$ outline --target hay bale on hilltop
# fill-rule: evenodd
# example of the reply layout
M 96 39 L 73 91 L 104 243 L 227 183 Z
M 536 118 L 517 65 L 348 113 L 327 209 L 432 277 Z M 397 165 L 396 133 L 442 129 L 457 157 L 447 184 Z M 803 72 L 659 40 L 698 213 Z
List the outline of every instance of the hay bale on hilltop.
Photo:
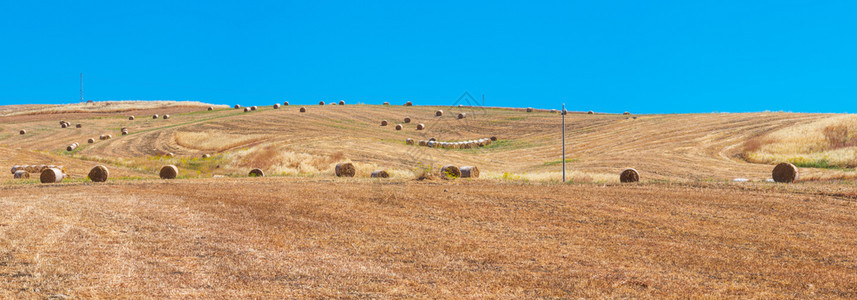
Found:
M 178 169 L 176 166 L 172 165 L 167 165 L 162 167 L 159 173 L 160 178 L 163 179 L 174 179 L 177 177 L 178 173 Z
M 251 111 L 250 107 L 245 107 L 243 111 L 246 112 L 250 112 Z
M 592 111 L 589 111 L 586 113 L 591 115 L 595 113 Z
M 252 106 L 250 107 L 251 111 L 254 111 L 258 109 L 258 107 L 256 106 Z
M 19 134 L 22 135 L 26 134 L 26 130 L 21 130 L 20 129 Z
M 159 115 L 158 114 L 154 114 L 152 117 L 152 119 L 158 119 L 159 117 Z
M 261 169 L 255 168 L 249 172 L 249 176 L 252 177 L 263 177 L 265 176 L 264 172 Z
M 339 103 L 339 105 L 345 105 L 345 101 L 344 100 L 340 100 Z
M 479 169 L 475 166 L 462 166 L 460 169 L 462 178 L 478 178 L 480 174 Z
M 466 113 L 459 113 L 457 117 L 458 119 L 462 119 L 466 118 Z
M 404 105 L 405 106 L 413 106 L 413 103 L 411 101 L 407 101 Z
M 127 119 L 131 120 L 135 120 L 135 116 L 129 116 L 129 118 Z
M 461 177 L 461 173 L 460 169 L 456 166 L 452 165 L 447 165 L 442 167 L 440 174 L 442 178 L 449 179 L 453 179 Z
M 403 129 L 403 126 L 401 124 L 397 124 L 395 128 L 398 132 L 399 131 Z
M 213 111 L 214 108 L 210 106 L 210 107 L 207 108 L 208 111 Z
M 325 105 L 325 102 L 324 101 L 320 101 L 319 104 L 319 105 L 323 105 L 321 106 Z
M 16 179 L 27 179 L 30 177 L 30 173 L 23 170 L 19 170 L 13 173 L 13 178 Z
M 275 103 L 273 106 L 274 109 L 278 109 L 280 108 L 280 104 L 279 103 Z
M 299 112 L 304 113 L 306 112 L 306 109 L 303 107 L 302 106 L 299 110 Z
M 772 172 L 772 177 L 775 182 L 786 183 L 791 183 L 799 179 L 799 172 L 797 167 L 793 164 L 784 162 L 776 165 Z
M 336 176 L 341 177 L 354 177 L 356 173 L 356 169 L 352 163 L 338 163 L 335 168 L 335 172 Z
M 108 179 L 109 175 L 109 171 L 108 170 L 105 166 L 101 165 L 96 165 L 98 166 L 93 167 L 89 173 L 88 176 L 89 179 L 94 182 L 104 182 Z
M 529 113 L 534 111 L 535 110 L 531 107 L 527 107 L 529 108 L 526 108 L 526 112 L 527 112 Z
M 437 110 L 435 114 L 438 118 L 439 117 L 443 115 L 443 110 Z
M 425 125 L 421 123 L 422 124 L 418 124 L 416 128 L 417 130 L 421 130 L 425 129 Z
M 639 180 L 639 174 L 636 170 L 632 168 L 630 168 L 623 170 L 620 174 L 620 182 L 625 183 L 638 182 Z
M 241 107 L 241 106 L 237 104 L 232 107 L 235 109 L 240 109 Z
M 407 145 L 414 145 L 415 143 L 415 141 L 411 138 L 407 138 L 405 141 Z
M 383 170 L 376 170 L 371 173 L 371 177 L 374 178 L 389 178 L 389 174 L 387 171 Z
M 64 175 L 60 169 L 54 168 L 50 168 L 42 171 L 40 175 L 40 182 L 43 183 L 56 183 L 61 182 L 64 176 Z
M 90 138 L 86 141 L 89 143 L 90 143 L 90 144 L 95 142 L 95 139 L 94 138 Z
M 382 105 L 386 105 L 388 106 L 391 104 L 388 102 L 383 102 Z
M 404 123 L 409 123 L 411 122 L 411 118 L 410 117 L 406 117 L 403 119 Z
M 386 126 L 388 125 L 388 121 L 386 120 L 382 120 L 380 126 Z
M 283 106 L 289 106 L 289 102 L 287 101 L 286 100 L 283 104 Z
M 631 115 L 631 113 L 627 111 L 626 111 L 622 114 L 625 115 Z

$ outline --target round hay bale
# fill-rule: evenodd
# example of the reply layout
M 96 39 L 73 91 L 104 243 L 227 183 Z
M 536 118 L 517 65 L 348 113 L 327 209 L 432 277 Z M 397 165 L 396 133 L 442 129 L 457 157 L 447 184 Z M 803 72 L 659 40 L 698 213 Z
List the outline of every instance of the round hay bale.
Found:
M 213 111 L 214 108 L 212 107 L 208 107 L 207 110 L 209 111 Z
M 459 113 L 458 115 L 458 119 L 464 119 L 466 117 L 466 113 Z
M 250 112 L 251 111 L 250 107 L 245 107 L 244 110 L 244 112 Z
M 480 173 L 478 168 L 475 166 L 462 166 L 460 169 L 462 178 L 478 178 Z
M 302 113 L 305 113 L 306 111 L 307 110 L 303 107 L 302 107 L 298 110 Z
M 495 136 L 493 136 L 489 138 L 491 139 L 489 140 L 493 141 L 497 141 L 497 137 Z
M 22 135 L 26 134 L 26 130 L 20 130 L 19 134 L 20 133 Z
M 451 165 L 447 165 L 442 167 L 440 174 L 442 178 L 449 179 L 453 179 L 461 177 L 461 171 L 458 167 Z
M 437 110 L 435 114 L 438 118 L 439 117 L 443 115 L 443 110 Z
M 627 111 L 626 111 L 622 114 L 625 115 L 631 115 L 631 113 Z
M 338 163 L 335 168 L 335 172 L 336 176 L 341 177 L 354 177 L 356 173 L 356 169 L 352 163 Z
M 586 113 L 591 115 L 595 113 L 592 111 L 589 111 Z
M 82 124 L 76 124 L 76 126 L 74 127 L 78 128 L 82 128 Z
M 158 114 L 154 114 L 152 117 L 152 119 L 158 119 L 159 117 L 159 115 Z
M 135 120 L 135 116 L 129 116 L 129 118 L 127 119 L 131 120 Z
M 331 101 L 332 102 L 328 102 L 327 105 L 336 105 L 336 103 Z
M 437 141 L 437 139 L 433 137 L 428 140 L 430 141 Z
M 388 102 L 383 102 L 382 106 L 383 105 L 387 105 L 387 106 L 391 104 Z
M 406 117 L 403 119 L 404 123 L 409 123 L 411 122 L 411 118 L 407 117 Z
M 19 170 L 13 173 L 13 178 L 16 179 L 27 179 L 30 177 L 30 173 L 23 170 Z
M 776 165 L 772 172 L 772 177 L 775 182 L 786 183 L 791 183 L 799 179 L 799 172 L 797 167 L 790 163 L 784 163 L 786 162 Z
M 249 172 L 249 176 L 252 177 L 263 177 L 265 176 L 264 173 L 261 169 L 255 168 Z
M 339 103 L 339 105 L 345 105 L 345 101 L 344 100 L 340 100 Z
M 95 142 L 95 139 L 94 138 L 90 138 L 86 141 L 89 143 L 90 143 L 90 144 Z
M 427 142 L 428 141 L 422 140 L 421 139 L 418 143 L 419 146 L 426 146 Z
M 17 171 L 22 168 L 20 165 L 16 165 L 11 168 L 11 173 L 13 174 Z
M 178 169 L 176 166 L 172 165 L 167 165 L 162 167 L 159 173 L 160 178 L 163 179 L 175 179 L 178 174 Z
M 400 124 L 397 124 L 395 128 L 397 131 L 404 129 L 402 128 L 404 127 Z
M 240 105 L 236 104 L 235 106 L 234 104 L 234 109 L 239 109 L 242 107 Z
M 418 124 L 416 128 L 417 130 L 421 130 L 425 129 L 425 125 L 421 123 L 422 124 Z
M 107 134 L 106 137 L 106 139 L 111 139 L 112 138 L 112 134 Z
M 280 104 L 279 103 L 275 103 L 273 106 L 274 109 L 278 109 L 280 108 Z
M 170 115 L 166 114 L 164 116 L 163 114 L 163 119 L 165 119 L 165 120 L 170 118 Z
M 61 125 L 65 124 L 67 122 L 63 120 L 60 120 L 59 123 Z
M 413 103 L 411 101 L 407 101 L 404 105 L 405 106 L 413 106 Z
M 61 128 L 67 128 L 68 126 L 67 127 L 66 123 L 62 123 L 61 126 Z
M 414 145 L 415 143 L 415 141 L 411 138 L 407 138 L 405 141 L 407 145 Z
M 202 157 L 203 159 L 210 158 L 210 154 L 203 154 Z
M 288 106 L 289 104 L 288 100 L 287 102 L 286 100 L 283 104 L 283 106 Z
M 636 170 L 632 168 L 630 168 L 623 170 L 620 174 L 620 182 L 624 183 L 637 182 L 639 181 L 639 174 Z
M 165 156 L 169 158 L 170 158 L 174 157 L 174 153 L 170 152 L 168 153 L 166 153 Z
M 93 167 L 89 173 L 88 176 L 89 179 L 94 182 L 104 182 L 108 179 L 109 175 L 109 171 L 108 170 L 105 166 L 101 165 L 96 165 L 98 166 Z
M 121 134 L 123 135 L 127 135 L 128 133 L 128 131 L 126 130 L 124 131 L 122 131 Z
M 251 111 L 254 111 L 258 109 L 258 107 L 256 106 L 252 106 L 250 107 Z
M 70 152 L 71 151 L 73 151 L 76 147 L 74 145 L 71 145 L 67 146 L 66 150 Z
M 320 101 L 319 104 L 320 105 L 325 105 L 325 102 L 324 101 Z
M 388 121 L 386 120 L 382 120 L 380 126 L 386 126 L 388 125 Z
M 376 170 L 371 173 L 371 177 L 374 178 L 389 178 L 389 174 L 387 171 L 383 170 Z
M 62 181 L 64 175 L 60 169 L 54 168 L 50 168 L 42 171 L 40 175 L 40 182 L 43 183 L 57 183 Z
M 429 147 L 436 147 L 434 146 L 438 143 L 435 141 L 430 140 L 426 142 L 426 146 Z
M 529 107 L 527 109 L 526 107 L 526 112 L 530 113 L 528 112 L 533 112 L 534 110 L 533 108 Z

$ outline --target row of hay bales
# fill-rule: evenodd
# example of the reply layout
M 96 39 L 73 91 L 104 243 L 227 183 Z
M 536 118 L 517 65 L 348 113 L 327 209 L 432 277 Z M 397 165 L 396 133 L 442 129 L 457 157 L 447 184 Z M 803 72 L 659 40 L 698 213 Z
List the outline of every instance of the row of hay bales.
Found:
M 793 183 L 799 179 L 799 169 L 793 164 L 784 162 L 776 165 L 772 171 L 772 181 L 780 183 Z M 640 178 L 640 175 L 638 171 L 632 168 L 628 168 L 620 172 L 620 182 L 625 183 L 639 182 Z
M 465 166 L 459 167 L 452 165 L 446 165 L 441 168 L 440 173 L 441 177 L 446 179 L 465 178 L 478 178 L 480 174 L 479 169 L 475 166 Z
M 423 130 L 426 128 L 425 124 L 419 123 L 421 124 L 417 124 L 416 129 L 417 130 Z M 395 130 L 400 131 L 404 129 L 404 126 L 401 124 L 396 124 L 395 129 Z M 382 120 L 380 126 L 386 126 L 389 124 L 387 120 Z M 409 118 L 408 121 L 407 123 L 411 122 Z
M 497 141 L 497 138 L 492 136 L 493 137 L 473 140 L 462 141 L 456 142 L 444 142 L 438 141 L 433 138 L 428 140 L 424 140 L 416 141 L 410 138 L 406 139 L 405 143 L 409 145 L 416 145 L 434 148 L 457 149 L 472 149 L 476 148 L 483 147 L 490 145 L 495 141 Z

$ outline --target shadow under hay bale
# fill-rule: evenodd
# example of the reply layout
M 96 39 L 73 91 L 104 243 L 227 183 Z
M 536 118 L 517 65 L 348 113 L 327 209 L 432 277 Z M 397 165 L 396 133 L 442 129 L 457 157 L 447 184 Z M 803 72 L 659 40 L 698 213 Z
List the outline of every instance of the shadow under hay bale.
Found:
M 13 178 L 16 179 L 26 179 L 30 178 L 30 173 L 23 170 L 18 170 L 13 173 Z
M 93 167 L 89 173 L 88 176 L 89 179 L 94 182 L 104 182 L 108 179 L 109 175 L 109 171 L 108 170 L 105 166 L 101 165 L 96 165 L 98 166 Z
M 639 173 L 634 169 L 631 168 L 623 170 L 620 174 L 620 182 L 625 183 L 638 182 L 639 180 Z
M 263 177 L 265 176 L 264 172 L 261 169 L 255 168 L 249 172 L 249 176 L 252 177 Z
M 335 172 L 336 176 L 341 177 L 354 177 L 356 173 L 356 169 L 352 163 L 338 163 L 335 168 Z
M 40 175 L 40 182 L 43 183 L 56 183 L 61 182 L 64 176 L 64 175 L 60 169 L 54 168 L 49 168 L 44 170 L 43 170 Z
M 463 178 L 478 178 L 480 174 L 479 169 L 475 166 L 462 166 L 460 169 L 462 179 Z
M 177 177 L 178 173 L 178 169 L 176 166 L 172 165 L 167 165 L 162 167 L 159 173 L 160 178 L 163 179 L 174 179 Z
M 461 177 L 461 171 L 458 167 L 451 165 L 445 165 L 447 166 L 443 166 L 440 172 L 441 177 L 447 179 L 455 179 Z
M 775 182 L 784 183 L 791 183 L 796 181 L 799 177 L 799 172 L 797 167 L 790 163 L 784 163 L 777 164 L 772 171 L 772 177 Z
M 389 178 L 389 174 L 387 171 L 381 170 L 375 170 L 377 171 L 373 171 L 370 176 L 373 178 Z

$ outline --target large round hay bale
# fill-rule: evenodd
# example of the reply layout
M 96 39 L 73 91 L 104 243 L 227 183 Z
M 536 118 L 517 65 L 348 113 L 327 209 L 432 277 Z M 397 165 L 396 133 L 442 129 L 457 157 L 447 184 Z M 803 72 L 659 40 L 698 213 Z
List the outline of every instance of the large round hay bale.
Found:
M 210 158 L 210 154 L 203 154 L 201 157 L 204 159 L 209 158 Z
M 302 113 L 306 112 L 306 108 L 302 107 L 298 110 Z
M 416 128 L 417 130 L 421 130 L 425 129 L 425 125 L 421 123 L 422 124 L 418 124 Z
M 67 122 L 63 120 L 60 120 L 59 123 L 61 125 L 65 124 Z
M 283 106 L 288 106 L 289 104 L 288 100 L 287 102 L 286 100 L 283 104 Z
M 620 174 L 620 182 L 625 183 L 634 182 L 638 182 L 639 180 L 639 174 L 635 169 L 631 168 L 623 170 Z
M 426 146 L 431 147 L 435 147 L 437 143 L 438 142 L 430 140 L 426 142 Z
M 163 114 L 163 119 L 165 119 L 165 120 L 170 118 L 170 115 L 166 114 L 164 116 Z
M 397 124 L 395 128 L 397 131 L 404 129 L 402 128 L 404 127 L 400 124 Z
M 152 119 L 158 119 L 159 117 L 159 115 L 158 114 L 154 114 L 152 117 Z
M 101 165 L 96 165 L 98 166 L 93 167 L 89 173 L 88 176 L 89 179 L 94 182 L 104 182 L 108 179 L 109 175 L 109 171 L 108 170 L 105 166 Z
M 429 141 L 437 141 L 437 139 L 433 137 L 429 138 Z
M 382 105 L 387 105 L 387 106 L 391 104 L 388 102 L 383 102 Z
M 528 112 L 533 112 L 534 110 L 533 108 L 529 107 L 527 109 L 526 107 L 526 112 L 530 113 Z
M 383 170 L 376 170 L 371 173 L 371 177 L 374 178 L 389 178 L 389 174 L 387 171 Z
M 466 117 L 466 113 L 459 113 L 457 117 L 459 118 L 457 119 L 464 119 Z
M 250 107 L 251 111 L 254 111 L 258 109 L 258 107 L 256 106 L 252 106 Z
M 622 114 L 625 115 L 631 115 L 631 113 L 627 111 L 626 111 Z
M 275 103 L 273 106 L 274 109 L 278 109 L 280 108 L 280 104 L 279 103 Z
M 461 171 L 457 166 L 449 165 L 445 165 L 447 166 L 443 166 L 440 173 L 441 177 L 448 179 L 453 179 L 461 177 Z
M 252 177 L 263 177 L 265 176 L 264 172 L 261 169 L 255 168 L 249 172 L 249 176 Z
M 89 143 L 94 143 L 95 141 L 95 139 L 94 138 L 90 138 L 86 141 Z
M 772 172 L 772 177 L 775 182 L 786 183 L 791 183 L 799 179 L 799 175 L 798 168 L 792 164 L 784 162 L 776 165 Z
M 72 151 L 75 150 L 76 146 L 72 145 L 68 145 L 70 146 L 67 146 L 66 150 L 68 151 Z
M 23 170 L 19 170 L 13 173 L 13 178 L 16 179 L 27 179 L 30 177 L 30 173 Z
M 163 179 L 175 179 L 178 174 L 178 169 L 176 166 L 172 165 L 167 165 L 162 167 L 159 173 L 160 178 Z
M 325 105 L 325 102 L 324 101 L 320 101 L 319 104 L 320 105 Z
M 426 146 L 427 142 L 428 141 L 422 140 L 421 139 L 418 143 L 419 146 Z
M 414 145 L 415 143 L 415 141 L 411 138 L 407 138 L 405 141 L 407 145 Z
M 208 107 L 207 110 L 209 111 L 213 111 L 214 108 L 212 107 Z
M 243 111 L 246 112 L 250 112 L 251 110 L 251 108 L 249 107 L 245 107 Z
M 441 116 L 443 115 L 443 110 L 437 110 L 436 112 L 436 116 L 440 117 Z
M 241 106 L 237 104 L 233 106 L 235 110 L 236 109 L 240 109 L 241 107 Z
M 26 130 L 21 130 L 18 132 L 22 135 L 26 134 Z
M 339 103 L 339 105 L 345 105 L 345 101 L 344 100 L 340 100 Z
M 107 134 L 106 137 L 106 139 L 111 139 L 112 138 L 112 134 Z
M 352 163 L 338 163 L 335 168 L 335 172 L 336 176 L 341 177 L 354 177 L 356 173 L 356 169 Z
M 409 123 L 411 122 L 411 118 L 410 117 L 406 117 L 403 119 L 404 123 Z
M 22 169 L 22 166 L 18 165 L 14 165 L 11 169 L 11 173 L 13 174 L 20 169 Z
M 588 111 L 587 114 L 591 114 L 590 115 L 595 113 L 592 111 Z
M 62 123 L 61 126 L 61 128 L 66 128 L 69 126 L 65 123 Z
M 135 120 L 135 116 L 129 116 L 129 118 L 127 119 L 131 120 Z
M 124 130 L 122 131 L 121 132 L 122 135 L 127 135 L 128 133 L 128 131 L 126 130 Z
M 82 124 L 76 124 L 76 126 L 74 127 L 78 128 L 82 128 Z
M 462 178 L 478 178 L 480 174 L 479 169 L 475 166 L 462 166 L 460 169 Z
M 492 141 L 497 141 L 497 137 L 495 136 L 491 136 L 489 139 Z
M 413 103 L 411 101 L 407 101 L 404 105 L 405 106 L 413 106 Z
M 54 183 L 61 182 L 63 178 L 63 174 L 61 170 L 56 168 L 50 168 L 42 171 L 40 175 L 40 182 L 43 183 Z
M 386 120 L 382 120 L 380 126 L 386 126 L 388 125 L 388 121 Z

